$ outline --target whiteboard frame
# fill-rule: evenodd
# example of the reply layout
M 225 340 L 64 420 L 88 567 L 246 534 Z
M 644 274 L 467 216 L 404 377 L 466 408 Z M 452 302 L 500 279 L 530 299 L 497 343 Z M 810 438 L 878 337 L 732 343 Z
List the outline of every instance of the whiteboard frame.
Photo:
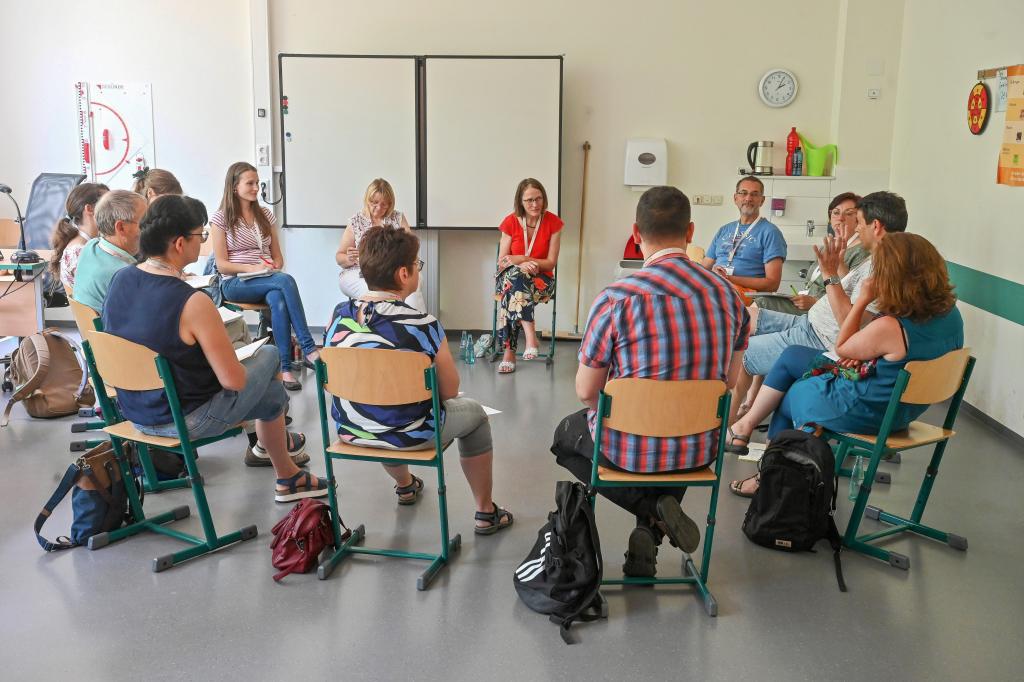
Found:
M 317 225 L 289 224 L 287 217 L 288 176 L 285 137 L 285 121 L 281 106 L 281 94 L 287 92 L 283 77 L 283 59 L 288 58 L 321 58 L 414 59 L 416 66 L 415 88 L 416 122 L 415 140 L 416 188 L 416 229 L 455 231 L 495 230 L 495 225 L 469 226 L 428 225 L 427 186 L 429 180 L 426 170 L 427 163 L 426 134 L 426 98 L 430 92 L 425 77 L 428 60 L 456 59 L 465 60 L 557 60 L 559 67 L 557 179 L 557 204 L 554 211 L 561 216 L 562 192 L 562 155 L 564 120 L 564 55 L 464 55 L 458 54 L 442 55 L 355 54 L 297 53 L 278 53 L 278 107 L 282 172 L 282 192 L 283 228 L 338 228 L 346 225 Z

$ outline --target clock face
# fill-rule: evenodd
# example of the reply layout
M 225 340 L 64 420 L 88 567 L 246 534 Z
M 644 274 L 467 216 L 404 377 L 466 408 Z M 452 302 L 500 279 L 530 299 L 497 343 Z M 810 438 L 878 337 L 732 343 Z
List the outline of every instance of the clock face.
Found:
M 770 107 L 783 107 L 789 105 L 795 98 L 798 88 L 797 80 L 791 72 L 783 69 L 772 69 L 767 72 L 760 81 L 758 90 L 761 100 Z

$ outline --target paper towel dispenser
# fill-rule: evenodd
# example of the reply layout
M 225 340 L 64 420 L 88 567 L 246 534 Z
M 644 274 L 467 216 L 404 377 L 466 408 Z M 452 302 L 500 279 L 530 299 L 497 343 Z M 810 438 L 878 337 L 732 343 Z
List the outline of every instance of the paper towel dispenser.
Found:
M 664 138 L 632 138 L 627 140 L 625 158 L 624 184 L 629 186 L 640 187 L 667 185 L 667 144 Z

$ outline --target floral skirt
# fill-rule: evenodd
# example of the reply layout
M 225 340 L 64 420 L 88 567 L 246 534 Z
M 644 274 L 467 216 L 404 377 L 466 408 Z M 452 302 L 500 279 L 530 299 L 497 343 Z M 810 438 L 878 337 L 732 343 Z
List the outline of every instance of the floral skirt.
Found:
M 524 273 L 517 266 L 512 265 L 499 272 L 496 277 L 495 299 L 498 303 L 497 336 L 498 347 L 516 352 L 519 330 L 523 321 L 534 322 L 534 306 L 550 301 L 554 294 L 554 278 L 541 274 L 531 276 Z

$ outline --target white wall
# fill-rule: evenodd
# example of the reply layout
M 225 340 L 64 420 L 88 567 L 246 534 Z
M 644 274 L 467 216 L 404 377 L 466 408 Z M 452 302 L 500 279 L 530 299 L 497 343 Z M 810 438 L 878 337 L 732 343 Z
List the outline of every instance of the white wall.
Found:
M 204 201 L 212 212 L 219 203 L 225 169 L 234 161 L 251 158 L 252 126 L 248 114 L 252 91 L 247 0 L 179 0 L 163 3 L 116 0 L 90 4 L 65 0 L 41 2 L 5 2 L 0 27 L 0 62 L 3 66 L 4 106 L 0 107 L 0 130 L 7 131 L 0 142 L 0 181 L 10 184 L 23 208 L 33 179 L 41 172 L 78 172 L 78 156 L 73 83 L 79 81 L 147 82 L 152 83 L 156 164 L 175 173 L 188 193 Z
M 573 327 L 583 141 L 592 142 L 585 244 L 581 318 L 596 295 L 612 278 L 633 219 L 638 194 L 623 186 L 624 140 L 637 136 L 664 137 L 669 141 L 669 181 L 689 193 L 725 194 L 723 207 L 695 207 L 696 241 L 706 245 L 716 228 L 736 215 L 731 196 L 738 166 L 744 165 L 746 144 L 755 139 L 773 139 L 781 146 L 792 124 L 822 143 L 829 138 L 838 11 L 836 3 L 809 0 L 789 0 L 770 4 L 751 1 L 724 3 L 664 1 L 601 5 L 577 0 L 555 3 L 539 0 L 502 3 L 444 0 L 422 3 L 383 0 L 374 3 L 270 0 L 271 52 L 434 54 L 565 54 L 562 217 L 567 223 L 560 262 L 559 328 Z M 490 326 L 490 308 L 487 275 L 497 236 L 448 232 L 440 239 L 442 319 L 449 328 Z M 769 65 L 792 69 L 801 81 L 798 100 L 787 109 L 773 110 L 760 104 L 755 87 Z M 314 235 L 305 230 L 286 236 L 289 254 L 326 248 L 335 235 Z M 510 209 L 514 187 L 510 187 L 508 205 L 494 206 L 495 226 Z M 342 220 L 359 207 L 338 207 Z M 516 93 L 496 105 L 516 106 Z M 802 27 L 790 41 L 795 21 Z
M 1024 205 L 1024 189 L 995 185 L 998 152 L 1003 132 L 1003 113 L 995 114 L 982 136 L 971 136 L 966 125 L 966 101 L 979 69 L 1023 63 L 1019 31 L 1024 22 L 1024 3 L 996 0 L 954 1 L 907 0 L 892 155 L 892 188 L 907 198 L 911 229 L 929 238 L 948 260 L 1019 283 L 1024 283 L 1021 255 L 1024 250 L 1024 233 L 1021 229 L 1021 209 Z M 972 404 L 1020 434 L 1024 434 L 1024 403 L 1021 386 L 1024 381 L 1020 352 L 1024 345 L 1024 327 L 962 303 L 967 340 L 978 360 L 967 398 Z

